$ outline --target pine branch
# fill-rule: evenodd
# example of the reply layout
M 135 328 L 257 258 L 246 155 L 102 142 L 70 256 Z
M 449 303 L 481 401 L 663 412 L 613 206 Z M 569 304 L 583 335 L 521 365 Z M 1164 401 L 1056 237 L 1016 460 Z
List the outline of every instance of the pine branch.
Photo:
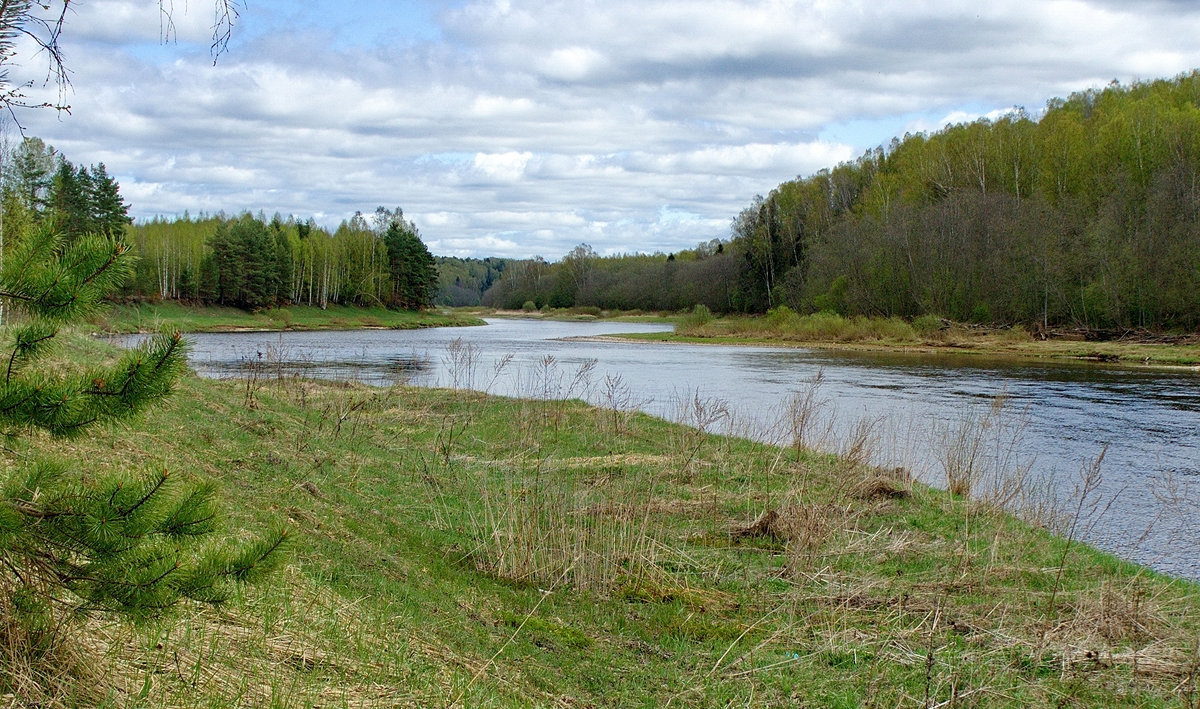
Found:
M 168 472 L 164 470 L 158 480 L 151 489 L 146 492 L 134 505 L 123 513 L 123 516 L 128 516 L 135 512 L 151 499 L 160 490 L 167 481 L 168 477 Z
M 22 500 L 8 500 L 3 504 L 6 504 L 12 509 L 24 517 L 39 520 L 49 520 L 62 517 L 77 516 L 75 512 L 68 510 L 54 510 Z
M 19 339 L 10 357 L 6 377 L 6 385 L 10 382 L 17 361 L 19 356 L 25 353 L 35 350 L 41 343 L 49 341 L 56 337 L 56 331 L 30 340 Z
M 281 527 L 250 543 L 210 542 L 219 517 L 211 482 L 184 480 L 164 469 L 145 475 L 122 472 L 96 477 L 67 472 L 61 464 L 40 460 L 17 469 L 0 492 L 0 567 L 12 575 L 0 591 L 28 593 L 45 604 L 68 603 L 78 610 L 114 610 L 139 615 L 160 611 L 185 598 L 220 603 L 231 584 L 246 582 L 270 570 L 280 557 L 289 532 Z M 82 237 L 64 248 L 62 235 L 47 231 L 27 235 L 0 269 L 0 298 L 20 303 L 35 316 L 33 323 L 9 330 L 11 349 L 0 393 L 0 422 L 17 429 L 40 428 L 55 436 L 74 435 L 97 423 L 133 415 L 168 394 L 186 366 L 187 343 L 178 332 L 163 332 L 114 362 L 76 375 L 37 366 L 57 335 L 56 323 L 67 321 L 96 304 L 103 293 L 130 272 L 127 246 L 101 237 Z

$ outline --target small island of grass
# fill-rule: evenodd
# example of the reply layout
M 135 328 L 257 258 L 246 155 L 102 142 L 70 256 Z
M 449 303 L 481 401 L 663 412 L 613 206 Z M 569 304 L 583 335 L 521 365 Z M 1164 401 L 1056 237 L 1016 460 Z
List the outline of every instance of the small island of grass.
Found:
M 898 318 L 847 317 L 825 311 L 801 316 L 783 305 L 762 316 L 715 316 L 701 306 L 679 318 L 674 332 L 622 334 L 623 339 L 673 343 L 790 346 L 826 349 L 1089 361 L 1116 363 L 1134 366 L 1200 366 L 1200 334 L 1151 333 L 1143 331 L 1107 332 L 1062 330 L 1033 333 L 1021 326 L 991 327 L 956 323 L 929 316 L 909 321 Z
M 160 303 L 115 304 L 91 319 L 90 324 L 97 331 L 120 334 L 153 331 L 164 325 L 170 325 L 184 332 L 200 332 L 312 330 L 387 329 L 411 329 L 431 327 L 474 326 L 484 324 L 481 319 L 470 314 L 438 310 L 397 310 L 380 307 L 364 307 L 348 305 L 330 305 L 325 308 L 297 305 L 253 311 L 214 305 L 188 305 L 175 301 L 165 301 Z

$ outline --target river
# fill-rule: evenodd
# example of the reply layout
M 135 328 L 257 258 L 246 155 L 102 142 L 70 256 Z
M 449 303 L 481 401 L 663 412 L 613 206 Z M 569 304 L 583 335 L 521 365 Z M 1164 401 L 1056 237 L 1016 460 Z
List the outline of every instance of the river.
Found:
M 944 487 L 946 478 L 940 452 L 959 431 L 986 430 L 978 439 L 980 467 L 992 471 L 1028 471 L 1027 477 L 1055 487 L 1053 498 L 1064 511 L 1077 508 L 1074 488 L 1083 470 L 1104 450 L 1101 485 L 1083 505 L 1091 510 L 1080 535 L 1097 546 L 1165 572 L 1200 580 L 1200 374 L 1193 370 L 1132 369 L 1092 363 L 1036 363 L 968 357 L 839 352 L 785 348 L 634 343 L 581 339 L 607 334 L 670 330 L 657 324 L 491 319 L 486 327 L 319 332 L 192 334 L 191 364 L 202 376 L 268 376 L 298 372 L 315 377 L 358 380 L 381 385 L 404 382 L 422 386 L 456 386 L 515 396 L 584 398 L 598 404 L 635 407 L 655 415 L 694 423 L 700 410 L 709 429 L 789 444 L 793 436 L 788 403 L 810 397 L 808 440 L 837 451 L 860 433 L 877 464 L 907 466 L 920 479 Z

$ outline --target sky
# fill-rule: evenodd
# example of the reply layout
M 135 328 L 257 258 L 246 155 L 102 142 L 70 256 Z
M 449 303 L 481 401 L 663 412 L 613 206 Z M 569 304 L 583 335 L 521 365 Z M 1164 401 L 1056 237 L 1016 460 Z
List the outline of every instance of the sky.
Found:
M 1022 107 L 1036 117 L 1049 99 L 1089 88 L 1174 76 L 1200 66 L 1200 4 L 1189 0 L 905 0 L 458 0 L 245 0 L 227 50 L 214 61 L 211 51 L 213 0 L 176 0 L 168 18 L 153 0 L 76 0 L 61 41 L 71 73 L 70 114 L 31 109 L 16 114 L 26 135 L 42 137 L 77 165 L 106 164 L 137 219 L 217 212 L 295 215 L 334 228 L 357 211 L 401 207 L 435 255 L 557 258 L 584 242 L 601 254 L 675 251 L 729 235 L 730 221 L 755 198 L 783 182 L 854 158 L 907 132 L 929 131 Z M 45 59 L 20 53 L 12 77 L 35 80 L 30 97 L 54 99 L 54 86 L 44 87 Z

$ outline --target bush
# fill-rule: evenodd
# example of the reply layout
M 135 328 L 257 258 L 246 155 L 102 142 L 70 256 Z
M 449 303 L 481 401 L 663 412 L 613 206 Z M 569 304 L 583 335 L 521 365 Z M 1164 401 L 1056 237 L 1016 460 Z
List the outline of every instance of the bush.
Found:
M 829 311 L 820 311 L 804 318 L 800 323 L 797 329 L 797 334 L 804 339 L 817 340 L 830 340 L 837 339 L 845 332 L 849 325 L 849 321 L 839 314 Z
M 537 311 L 537 307 L 534 301 L 530 300 L 526 300 L 522 306 L 522 310 L 527 313 L 531 313 Z
M 849 284 L 848 279 L 845 275 L 839 275 L 832 282 L 827 292 L 816 296 L 813 301 L 818 310 L 843 314 L 847 312 Z
M 687 334 L 688 333 L 692 334 L 710 324 L 713 319 L 713 315 L 710 309 L 704 304 L 696 304 L 690 313 L 684 316 L 677 327 L 677 331 Z
M 927 337 L 946 329 L 944 321 L 940 316 L 932 314 L 924 314 L 913 319 L 911 325 L 914 331 L 920 336 Z
M 800 327 L 801 317 L 786 305 L 780 305 L 768 311 L 765 317 L 768 328 L 776 332 L 783 333 L 796 330 Z

